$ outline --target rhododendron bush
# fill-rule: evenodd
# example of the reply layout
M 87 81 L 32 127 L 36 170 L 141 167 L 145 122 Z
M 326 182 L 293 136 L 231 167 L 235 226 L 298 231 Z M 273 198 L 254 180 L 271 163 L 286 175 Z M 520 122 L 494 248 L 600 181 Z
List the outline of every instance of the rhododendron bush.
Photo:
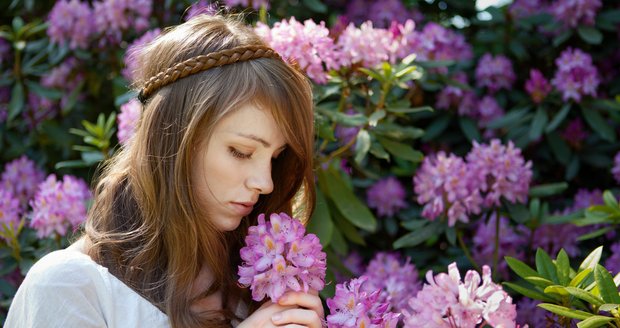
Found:
M 620 179 L 620 3 L 600 0 L 517 0 L 486 8 L 477 7 L 474 1 L 446 0 L 276 0 L 246 1 L 61 0 L 57 1 L 3 1 L 0 8 L 0 321 L 5 315 L 13 294 L 33 262 L 52 250 L 68 246 L 70 238 L 80 232 L 92 194 L 89 188 L 98 164 L 111 156 L 121 145 L 130 143 L 142 109 L 130 87 L 136 65 L 135 53 L 168 26 L 222 10 L 247 13 L 243 18 L 286 60 L 296 64 L 314 84 L 317 204 L 306 227 L 289 213 L 265 214 L 247 235 L 238 272 L 240 284 L 251 289 L 254 300 L 277 300 L 286 289 L 320 292 L 326 306 L 327 327 L 620 327 L 620 243 L 615 230 L 620 222 L 620 206 L 617 201 Z

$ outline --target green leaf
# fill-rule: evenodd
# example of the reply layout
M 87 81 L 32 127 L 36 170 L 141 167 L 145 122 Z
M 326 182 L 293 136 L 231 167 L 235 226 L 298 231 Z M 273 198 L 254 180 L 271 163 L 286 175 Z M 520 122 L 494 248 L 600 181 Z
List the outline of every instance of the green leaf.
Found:
M 547 126 L 545 130 L 546 133 L 549 133 L 555 130 L 564 120 L 570 111 L 571 107 L 571 103 L 565 103 L 562 107 L 560 111 L 554 116 L 552 120 Z
M 304 5 L 313 11 L 319 13 L 326 13 L 328 8 L 328 7 L 319 0 L 303 0 Z
M 366 156 L 370 148 L 371 143 L 369 134 L 367 130 L 361 129 L 357 135 L 355 147 L 355 155 L 354 160 L 357 164 L 361 164 L 361 163 Z
M 613 208 L 620 210 L 619 205 L 618 207 L 618 202 L 612 192 L 608 190 L 605 190 L 603 194 L 603 198 L 606 205 Z
M 542 303 L 537 306 L 551 312 L 563 316 L 571 318 L 583 320 L 593 316 L 593 314 L 578 310 L 572 309 L 562 306 L 554 304 Z
M 537 276 L 529 276 L 531 277 L 526 277 L 525 280 L 532 284 L 536 286 L 544 289 L 545 293 L 549 293 L 548 292 L 547 288 L 553 285 L 553 282 L 547 279 Z
M 590 127 L 602 138 L 610 142 L 615 142 L 616 140 L 615 132 L 614 130 L 601 115 L 598 110 L 592 108 L 588 108 L 582 107 L 581 112 L 584 118 Z
M 528 53 L 525 47 L 519 42 L 516 39 L 512 39 L 509 44 L 509 48 L 514 55 L 521 60 L 526 59 L 529 57 Z
M 577 322 L 577 327 L 580 328 L 594 328 L 604 326 L 606 325 L 613 320 L 613 318 L 604 316 L 597 315 L 586 319 L 578 323 Z
M 566 30 L 566 31 L 560 34 L 553 39 L 552 43 L 555 48 L 556 48 L 569 39 L 572 35 L 572 31 L 570 30 Z
M 569 283 L 569 287 L 576 287 L 580 285 L 588 276 L 592 274 L 592 269 L 588 268 L 587 268 L 584 270 L 579 272 Z
M 558 285 L 559 281 L 556 268 L 548 254 L 542 249 L 538 247 L 536 254 L 535 263 L 536 261 L 536 268 L 542 277 L 546 278 L 552 281 Z
M 540 277 L 540 274 L 525 263 L 517 259 L 512 257 L 506 256 L 505 259 L 507 264 L 516 274 L 522 278 L 531 277 Z
M 525 287 L 514 283 L 506 282 L 501 283 L 507 287 L 513 290 L 526 297 L 537 300 L 548 302 L 554 302 L 557 300 L 550 295 L 547 295 L 543 293 L 536 289 Z
M 618 292 L 618 289 L 614 282 L 613 278 L 606 268 L 598 264 L 594 270 L 594 274 L 595 280 L 601 296 L 603 300 L 607 303 L 620 304 L 620 296 Z
M 390 156 L 385 150 L 381 144 L 377 142 L 373 142 L 369 151 L 371 154 L 378 158 L 386 160 L 389 162 L 390 160 Z
M 405 247 L 412 247 L 417 245 L 425 241 L 430 238 L 439 233 L 441 229 L 441 225 L 436 222 L 430 222 L 430 223 L 420 228 L 410 232 L 406 234 L 397 240 L 393 244 L 393 248 L 397 249 Z
M 466 117 L 460 117 L 458 121 L 461 129 L 465 135 L 468 139 L 470 141 L 474 140 L 479 141 L 481 140 L 481 136 L 477 126 L 475 122 L 470 118 Z
M 601 298 L 593 294 L 579 288 L 573 287 L 565 287 L 565 289 L 569 294 L 574 296 L 588 303 L 593 305 L 598 306 L 602 305 L 604 302 Z
M 369 116 L 368 121 L 369 126 L 373 127 L 377 125 L 378 122 L 382 119 L 386 117 L 386 111 L 384 110 L 379 110 L 374 112 Z
M 596 45 L 601 43 L 603 39 L 603 35 L 599 30 L 594 27 L 588 26 L 579 26 L 577 29 L 578 34 L 581 38 L 583 40 L 590 44 L 592 44 Z
M 557 271 L 558 278 L 561 285 L 566 286 L 570 281 L 570 276 L 569 278 L 571 268 L 570 265 L 570 261 L 568 256 L 564 249 L 561 249 L 556 258 L 555 264 Z
M 406 221 L 401 223 L 401 226 L 410 231 L 416 230 L 422 227 L 428 223 L 428 220 L 424 219 L 420 220 L 416 220 Z
M 567 166 L 571 157 L 571 151 L 569 147 L 556 131 L 546 134 L 546 140 L 550 147 L 553 154 L 559 162 Z
M 430 112 L 434 111 L 432 107 L 428 106 L 414 107 L 389 107 L 389 106 L 385 108 L 388 112 L 400 114 L 412 113 L 425 112 L 427 111 Z
M 327 177 L 326 181 L 329 190 L 328 194 L 340 212 L 353 224 L 358 227 L 368 231 L 374 231 L 376 228 L 376 219 L 369 209 L 357 198 L 353 192 L 345 183 L 339 173 L 333 170 L 326 172 Z
M 545 128 L 548 121 L 548 117 L 546 112 L 542 106 L 538 106 L 536 113 L 530 127 L 529 133 L 529 137 L 531 141 L 535 141 L 540 138 Z
M 327 247 L 330 243 L 334 228 L 326 198 L 321 190 L 317 188 L 316 193 L 316 202 L 314 211 L 307 228 L 308 232 L 316 234 L 319 239 L 323 248 Z
M 613 230 L 615 229 L 611 226 L 606 226 L 608 227 L 603 227 L 585 234 L 581 235 L 576 239 L 579 241 L 583 241 L 599 237 L 604 235 L 608 232 Z
M 333 215 L 335 225 L 339 231 L 343 234 L 344 237 L 350 241 L 359 245 L 365 246 L 366 244 L 364 239 L 360 235 L 358 231 L 347 219 L 343 217 L 341 213 L 334 213 L 334 217 Z
M 568 188 L 568 184 L 565 182 L 561 182 L 559 183 L 553 183 L 540 185 L 530 188 L 529 195 L 530 198 L 539 197 L 546 197 L 562 193 L 564 191 Z
M 490 122 L 487 127 L 491 129 L 497 129 L 512 126 L 518 125 L 519 122 L 527 118 L 531 107 L 526 107 L 524 108 L 518 109 L 510 111 L 504 115 Z
M 415 150 L 410 146 L 406 144 L 384 138 L 378 138 L 378 140 L 388 152 L 395 156 L 411 161 L 415 163 L 423 161 L 424 156 L 420 151 Z
M 555 294 L 559 295 L 563 297 L 568 296 L 569 294 L 565 289 L 565 287 L 560 285 L 553 285 L 545 288 L 544 291 L 547 294 Z
M 516 222 L 522 224 L 529 220 L 531 216 L 529 211 L 525 205 L 521 204 L 515 204 L 508 202 L 504 202 L 504 204 L 508 210 L 511 219 L 512 219 Z
M 602 255 L 603 247 L 604 246 L 599 246 L 588 255 L 579 266 L 579 270 L 591 269 L 593 271 L 597 266 L 599 262 Z
M 381 83 L 383 83 L 385 82 L 385 78 L 381 75 L 375 71 L 367 68 L 360 67 L 358 70 L 373 78 Z
M 415 72 L 417 69 L 417 67 L 415 66 L 407 66 L 396 73 L 395 76 L 396 78 L 400 78 L 411 73 Z
M 333 248 L 338 254 L 343 255 L 347 255 L 348 253 L 348 245 L 341 233 L 338 229 L 334 229 L 332 233 L 332 239 L 330 243 L 331 248 Z
M 376 135 L 380 135 L 388 137 L 391 139 L 397 140 L 416 139 L 421 137 L 424 135 L 424 131 L 418 128 L 413 127 L 409 126 L 402 126 L 398 124 L 393 123 L 389 123 L 384 120 L 379 123 L 373 130 Z
M 422 139 L 423 142 L 427 142 L 433 140 L 444 132 L 448 127 L 450 123 L 450 116 L 446 115 L 442 115 L 429 124 L 425 131 L 425 133 Z
M 7 121 L 12 121 L 17 115 L 21 113 L 25 102 L 25 98 L 23 84 L 17 81 L 13 87 L 11 95 L 11 99 L 9 105 Z

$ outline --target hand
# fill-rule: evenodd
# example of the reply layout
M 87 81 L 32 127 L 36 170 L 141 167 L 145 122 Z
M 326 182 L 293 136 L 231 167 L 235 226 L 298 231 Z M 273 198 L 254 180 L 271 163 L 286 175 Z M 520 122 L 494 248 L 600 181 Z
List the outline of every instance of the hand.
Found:
M 264 304 L 244 321 L 239 324 L 238 328 L 248 328 L 252 327 L 269 328 L 275 327 L 298 328 L 304 327 L 311 328 L 321 328 L 324 317 L 323 307 L 321 301 L 316 292 L 309 293 L 297 292 L 286 292 L 277 304 L 269 301 Z

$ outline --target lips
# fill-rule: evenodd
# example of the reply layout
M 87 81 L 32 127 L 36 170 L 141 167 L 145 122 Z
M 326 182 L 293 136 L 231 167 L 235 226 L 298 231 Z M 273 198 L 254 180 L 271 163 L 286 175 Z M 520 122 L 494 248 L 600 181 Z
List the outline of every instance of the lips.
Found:
M 235 212 L 236 213 L 242 216 L 245 216 L 251 213 L 254 207 L 255 202 L 230 202 L 231 206 Z

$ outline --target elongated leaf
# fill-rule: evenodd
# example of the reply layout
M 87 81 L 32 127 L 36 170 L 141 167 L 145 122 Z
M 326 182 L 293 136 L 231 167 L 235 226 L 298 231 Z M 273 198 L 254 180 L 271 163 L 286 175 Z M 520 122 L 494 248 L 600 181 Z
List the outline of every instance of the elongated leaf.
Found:
M 373 112 L 369 117 L 368 122 L 369 120 L 369 126 L 374 127 L 375 127 L 380 120 L 386 117 L 386 111 L 384 110 L 380 110 Z
M 620 304 L 620 296 L 618 292 L 618 289 L 615 284 L 613 278 L 606 268 L 598 264 L 594 270 L 594 276 L 601 296 L 603 300 L 607 303 Z
M 529 137 L 531 141 L 536 141 L 541 137 L 544 130 L 548 122 L 548 118 L 547 114 L 545 110 L 542 106 L 539 106 L 533 119 L 530 128 L 529 133 Z
M 593 314 L 578 310 L 572 309 L 562 306 L 554 304 L 542 303 L 537 305 L 537 306 L 542 308 L 553 313 L 563 316 L 571 318 L 583 320 L 593 316 Z
M 402 114 L 409 113 L 426 112 L 424 111 L 432 112 L 433 108 L 429 106 L 413 107 L 389 107 L 389 106 L 385 109 L 389 112 Z
M 561 285 L 565 286 L 571 281 L 569 276 L 571 268 L 570 265 L 570 261 L 568 256 L 564 249 L 561 249 L 556 258 L 555 264 L 557 271 L 558 278 Z
M 586 121 L 591 128 L 602 138 L 610 142 L 615 142 L 616 138 L 614 130 L 601 115 L 597 109 L 591 108 L 586 108 L 582 107 L 581 112 Z
M 604 326 L 609 322 L 613 320 L 613 318 L 611 317 L 600 316 L 596 315 L 598 316 L 593 316 L 582 321 L 578 323 L 577 322 L 577 327 L 580 328 L 594 328 Z
M 578 33 L 582 40 L 586 41 L 587 43 L 594 44 L 599 44 L 603 41 L 603 36 L 601 32 L 597 29 L 593 27 L 589 26 L 579 26 L 577 30 Z
M 8 116 L 7 121 L 11 121 L 19 114 L 20 114 L 24 106 L 25 98 L 23 84 L 17 81 L 13 87 L 11 95 L 11 99 L 9 105 Z
M 505 127 L 510 126 L 514 126 L 523 120 L 527 119 L 527 114 L 528 116 L 531 107 L 527 107 L 511 111 L 507 113 L 507 114 L 492 121 L 486 126 L 491 129 L 496 129 Z
M 552 281 L 558 285 L 559 281 L 557 274 L 556 268 L 554 264 L 548 254 L 542 249 L 538 247 L 536 254 L 536 268 L 539 273 L 543 277 Z
M 553 298 L 552 299 L 551 295 L 547 295 L 543 293 L 536 289 L 525 287 L 514 283 L 506 282 L 501 283 L 507 287 L 517 292 L 522 295 L 532 299 L 548 302 L 554 302 L 557 300 Z
M 598 306 L 602 305 L 604 302 L 601 298 L 593 294 L 576 287 L 565 287 L 565 289 L 569 294 L 574 296 L 588 303 L 593 305 Z
M 345 238 L 350 241 L 359 245 L 365 246 L 366 244 L 364 240 L 360 235 L 357 229 L 345 218 L 339 213 L 334 213 L 333 217 L 336 228 L 340 231 Z
M 558 285 L 551 285 L 553 286 L 549 286 L 544 289 L 545 294 L 557 294 L 561 296 L 568 296 L 569 294 L 566 290 L 564 286 Z
M 353 192 L 345 183 L 339 173 L 333 170 L 327 171 L 327 183 L 330 197 L 340 212 L 353 224 L 358 227 L 368 231 L 374 231 L 376 228 L 376 220 L 374 216 L 367 207 L 357 198 Z
M 506 262 L 511 269 L 519 276 L 524 279 L 528 277 L 540 277 L 540 274 L 525 263 L 517 259 L 512 257 L 506 256 L 505 258 Z
M 323 248 L 327 247 L 331 241 L 334 228 L 326 198 L 321 190 L 317 188 L 316 193 L 316 202 L 314 211 L 311 219 L 307 227 L 308 232 L 313 233 L 318 236 Z
M 386 160 L 389 162 L 390 160 L 390 156 L 385 150 L 381 144 L 377 142 L 372 142 L 371 147 L 369 151 L 371 154 L 378 158 Z
M 603 247 L 604 246 L 599 246 L 588 255 L 582 262 L 579 267 L 580 270 L 591 269 L 593 272 L 594 270 L 598 264 L 602 255 Z
M 613 208 L 618 209 L 618 202 L 612 192 L 608 190 L 604 190 L 606 191 L 603 194 L 603 198 L 606 205 Z
M 554 195 L 559 194 L 566 190 L 568 187 L 568 185 L 565 181 L 560 183 L 553 183 L 540 185 L 532 187 L 529 192 L 529 197 L 545 197 Z
M 458 122 L 460 127 L 464 134 L 470 141 L 474 140 L 479 141 L 481 140 L 481 135 L 476 124 L 471 118 L 465 117 L 460 117 Z
M 422 141 L 426 142 L 432 140 L 442 134 L 450 124 L 450 117 L 446 115 L 439 117 L 429 124 L 425 131 L 423 138 L 422 136 Z
M 359 164 L 361 164 L 370 149 L 371 143 L 369 134 L 367 130 L 361 129 L 357 135 L 355 147 L 355 154 L 354 161 Z
M 393 245 L 394 249 L 405 247 L 410 247 L 415 246 L 423 242 L 437 234 L 441 229 L 440 225 L 435 222 L 432 222 L 419 229 L 409 232 L 411 233 L 406 234 L 394 242 Z
M 620 307 L 620 304 L 611 304 L 605 303 L 607 304 L 603 304 L 599 307 L 599 311 L 602 311 L 609 312 Z
M 584 241 L 590 239 L 596 238 L 604 235 L 608 232 L 614 230 L 614 226 L 607 226 L 585 234 L 581 235 L 576 239 L 579 241 Z
M 551 121 L 547 126 L 545 130 L 545 132 L 549 133 L 555 130 L 564 120 L 570 111 L 571 107 L 571 103 L 567 103 L 562 106 L 562 107 L 560 111 L 555 115 Z
M 547 279 L 543 278 L 539 276 L 529 276 L 531 277 L 527 277 L 524 279 L 534 285 L 544 289 L 545 293 L 549 292 L 545 289 L 553 285 L 553 282 Z
M 330 243 L 331 248 L 337 253 L 344 256 L 348 254 L 348 245 L 340 231 L 338 229 L 334 229 L 332 233 L 332 239 Z
M 529 220 L 531 216 L 529 211 L 525 205 L 521 204 L 515 204 L 508 202 L 504 202 L 504 204 L 508 210 L 510 214 L 510 218 L 514 220 L 516 222 L 522 224 Z
M 571 157 L 571 151 L 569 147 L 556 131 L 546 134 L 546 139 L 548 144 L 557 160 L 564 165 L 568 165 Z
M 315 12 L 320 13 L 326 13 L 327 11 L 327 6 L 324 4 L 319 0 L 303 0 L 304 5 L 305 5 L 310 9 Z
M 583 281 L 590 275 L 592 274 L 592 270 L 591 268 L 587 268 L 577 274 L 569 283 L 569 287 L 575 287 L 580 286 Z
M 423 155 L 420 151 L 415 150 L 410 146 L 406 144 L 384 138 L 378 138 L 379 142 L 383 145 L 388 152 L 395 156 L 414 162 L 421 162 L 423 159 Z

